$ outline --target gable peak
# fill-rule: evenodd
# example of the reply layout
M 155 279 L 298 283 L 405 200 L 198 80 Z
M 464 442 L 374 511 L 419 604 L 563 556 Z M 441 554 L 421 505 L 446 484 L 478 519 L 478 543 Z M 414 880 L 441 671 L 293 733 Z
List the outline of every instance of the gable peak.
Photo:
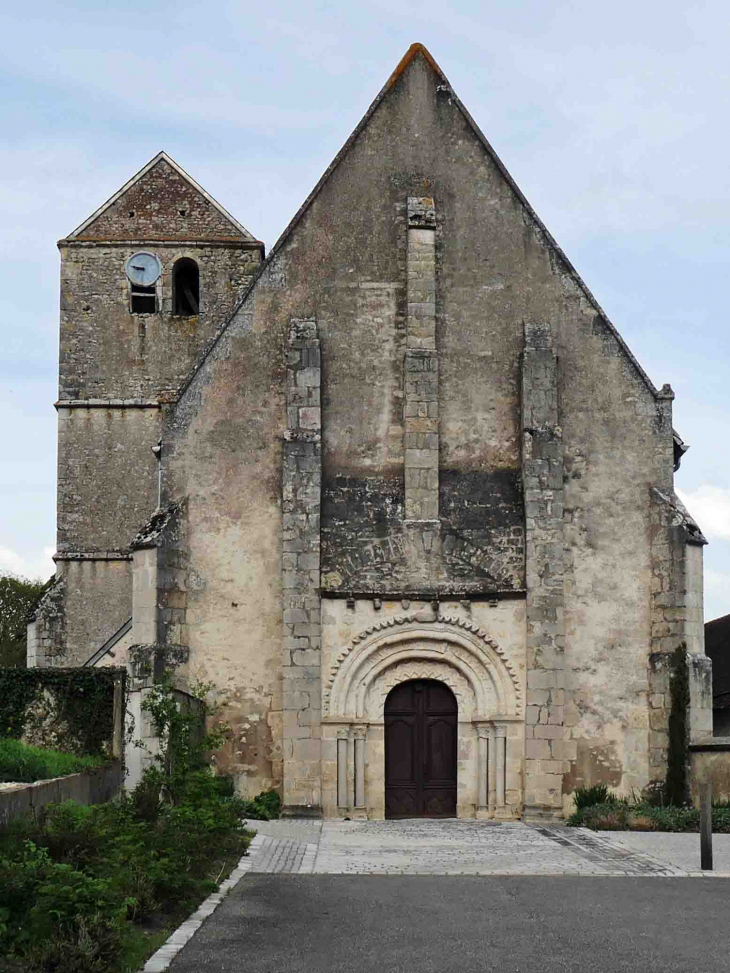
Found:
M 223 221 L 222 225 L 227 225 L 235 236 L 252 243 L 256 242 L 252 234 L 219 203 L 185 170 L 165 151 L 161 150 L 115 193 L 70 234 L 65 238 L 70 241 L 87 235 L 93 224 L 117 203 L 161 163 L 170 168 L 196 194 L 202 197 L 219 215 Z
M 406 52 L 386 83 L 386 89 L 392 87 L 399 79 L 410 64 L 419 56 L 423 57 L 426 62 L 445 84 L 448 84 L 446 77 L 438 64 L 428 50 L 423 44 L 416 42 L 411 45 Z

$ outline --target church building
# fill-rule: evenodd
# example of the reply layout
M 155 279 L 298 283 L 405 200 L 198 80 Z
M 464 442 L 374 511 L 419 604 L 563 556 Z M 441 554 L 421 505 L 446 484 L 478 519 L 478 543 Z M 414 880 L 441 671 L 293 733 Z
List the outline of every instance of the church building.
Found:
M 427 50 L 413 45 L 271 251 L 162 151 L 59 245 L 61 256 L 57 576 L 30 626 L 29 664 L 43 666 L 117 665 L 151 659 L 170 670 L 180 690 L 206 681 L 233 733 L 214 761 L 245 796 L 280 787 L 286 814 L 357 818 L 440 816 L 537 820 L 562 818 L 576 787 L 604 782 L 625 795 L 666 777 L 672 653 L 682 645 L 703 670 L 702 534 L 674 493 L 674 474 L 685 447 L 673 428 L 671 387 L 656 388 L 519 189 Z M 692 692 L 690 722 L 697 733 L 712 733 L 711 713 Z

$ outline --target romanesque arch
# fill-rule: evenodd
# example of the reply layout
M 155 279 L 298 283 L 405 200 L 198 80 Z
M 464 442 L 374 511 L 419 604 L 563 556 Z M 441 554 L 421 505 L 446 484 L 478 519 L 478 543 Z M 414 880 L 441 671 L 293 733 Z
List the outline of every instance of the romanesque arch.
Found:
M 434 679 L 448 685 L 457 699 L 459 734 L 459 816 L 498 816 L 505 807 L 505 776 L 507 740 L 512 725 L 523 722 L 523 700 L 519 677 L 504 650 L 484 631 L 467 619 L 441 615 L 431 618 L 413 614 L 384 619 L 356 636 L 337 656 L 323 682 L 323 719 L 330 734 L 336 734 L 336 764 L 337 806 L 358 815 L 383 804 L 379 793 L 384 790 L 383 710 L 386 697 L 396 685 L 415 679 Z
M 323 715 L 344 716 L 356 719 L 364 717 L 364 702 L 372 682 L 384 670 L 402 661 L 440 662 L 460 672 L 469 683 L 474 694 L 478 714 L 485 718 L 490 713 L 516 717 L 521 715 L 521 689 L 518 677 L 506 654 L 496 642 L 474 624 L 462 618 L 438 615 L 432 623 L 426 624 L 414 615 L 387 619 L 369 628 L 354 638 L 335 660 L 326 679 L 323 694 Z

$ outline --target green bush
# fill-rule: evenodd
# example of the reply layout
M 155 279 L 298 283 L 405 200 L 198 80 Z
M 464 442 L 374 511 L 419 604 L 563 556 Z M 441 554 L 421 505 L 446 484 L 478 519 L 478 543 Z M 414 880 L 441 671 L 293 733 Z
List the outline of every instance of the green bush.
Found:
M 80 806 L 72 802 L 46 806 L 44 820 L 20 819 L 0 833 L 0 955 L 9 956 L 10 968 L 29 973 L 132 973 L 142 965 L 150 942 L 144 934 L 145 923 L 176 925 L 210 892 L 244 854 L 252 835 L 243 829 L 248 803 L 234 797 L 230 779 L 216 777 L 204 763 L 205 754 L 222 736 L 201 734 L 199 715 L 178 708 L 169 683 L 161 683 L 149 706 L 164 744 L 160 753 L 133 794 L 106 805 Z M 272 814 L 279 797 L 259 795 L 258 805 Z M 159 935 L 150 941 L 159 946 Z
M 190 912 L 198 902 L 217 887 L 217 880 L 240 860 L 251 838 L 241 821 L 242 801 L 220 795 L 216 779 L 210 774 L 207 788 L 202 777 L 197 784 L 195 799 L 175 805 L 161 804 L 155 821 L 139 816 L 136 795 L 106 805 L 80 806 L 72 802 L 47 806 L 43 822 L 23 818 L 0 834 L 0 951 L 16 958 L 24 970 L 40 973 L 82 970 L 115 971 L 123 969 L 120 948 L 128 928 L 150 920 L 176 922 Z
M 107 760 L 103 755 L 80 757 L 54 750 L 27 745 L 16 739 L 8 738 L 0 738 L 0 782 L 32 782 L 54 778 L 97 768 Z
M 247 819 L 252 820 L 270 820 L 279 818 L 281 810 L 281 798 L 276 790 L 270 790 L 261 793 L 254 798 L 249 800 L 242 801 L 242 816 Z
M 573 794 L 576 810 L 580 810 L 594 805 L 611 803 L 615 803 L 615 797 L 609 793 L 608 785 L 604 784 L 597 784 L 589 787 L 579 787 L 574 790 Z
M 633 830 L 667 832 L 699 832 L 699 811 L 691 806 L 670 806 L 658 807 L 644 801 L 633 803 L 616 801 L 591 805 L 578 810 L 568 819 L 567 825 L 577 827 L 585 827 L 595 830 Z M 725 802 L 719 802 L 713 806 L 712 820 L 714 833 L 730 833 L 730 806 Z

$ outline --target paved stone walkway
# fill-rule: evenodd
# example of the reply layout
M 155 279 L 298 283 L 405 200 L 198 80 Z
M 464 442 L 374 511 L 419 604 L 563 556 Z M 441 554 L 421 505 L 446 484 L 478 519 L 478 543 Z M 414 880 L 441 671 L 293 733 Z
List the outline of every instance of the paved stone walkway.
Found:
M 637 849 L 624 846 L 615 837 L 580 829 L 526 825 L 518 822 L 502 823 L 466 820 L 338 821 L 280 821 L 250 823 L 262 839 L 251 861 L 251 873 L 272 873 L 444 875 L 474 875 L 683 876 L 688 872 Z

